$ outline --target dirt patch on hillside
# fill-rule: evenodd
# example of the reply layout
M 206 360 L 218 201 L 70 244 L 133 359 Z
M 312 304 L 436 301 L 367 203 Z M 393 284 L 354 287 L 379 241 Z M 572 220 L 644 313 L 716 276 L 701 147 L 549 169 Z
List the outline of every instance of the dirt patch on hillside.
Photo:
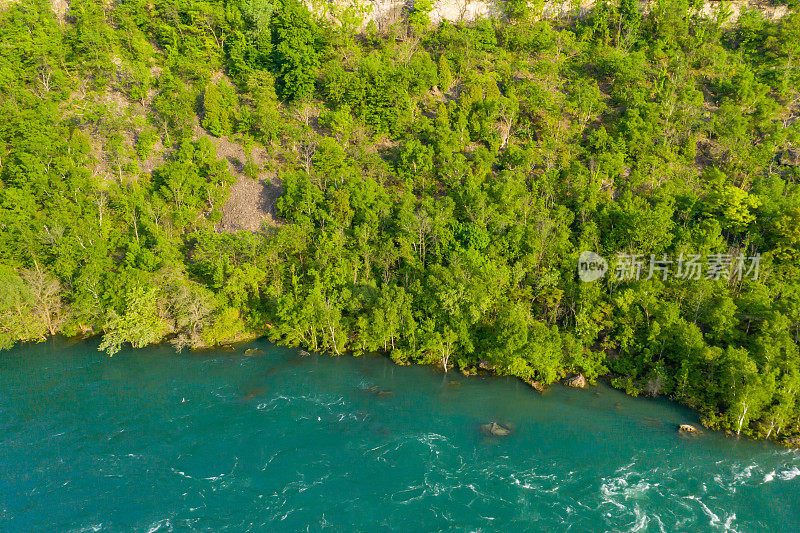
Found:
M 232 232 L 243 230 L 253 232 L 259 231 L 264 224 L 275 226 L 280 224 L 280 220 L 275 217 L 276 208 L 275 204 L 282 192 L 282 185 L 276 178 L 255 180 L 244 176 L 239 176 L 236 182 L 231 188 L 229 197 L 223 209 L 223 216 L 217 227 L 217 231 Z
M 229 170 L 237 180 L 231 187 L 229 196 L 222 210 L 222 219 L 216 226 L 216 230 L 222 232 L 234 232 L 242 230 L 253 232 L 259 231 L 265 223 L 269 226 L 276 226 L 282 223 L 276 213 L 276 202 L 283 190 L 281 181 L 265 169 L 269 160 L 269 155 L 262 146 L 255 144 L 247 152 L 242 145 L 228 137 L 217 137 L 210 134 L 201 126 L 199 117 L 195 117 L 194 132 L 195 138 L 205 137 L 215 146 L 217 158 L 227 161 Z M 258 178 L 254 179 L 245 175 L 245 168 L 248 158 L 258 170 Z

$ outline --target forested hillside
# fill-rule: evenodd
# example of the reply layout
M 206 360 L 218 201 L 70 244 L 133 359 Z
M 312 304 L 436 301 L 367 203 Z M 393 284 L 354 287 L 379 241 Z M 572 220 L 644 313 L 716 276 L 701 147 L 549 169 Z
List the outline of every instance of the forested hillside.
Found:
M 255 335 L 331 354 L 385 352 L 399 363 L 432 363 L 471 374 L 481 367 L 547 384 L 577 372 L 592 380 L 607 374 L 614 385 L 634 394 L 665 394 L 699 410 L 709 427 L 788 441 L 799 438 L 800 211 L 800 17 L 794 9 L 774 23 L 755 11 L 742 12 L 735 25 L 726 24 L 726 10 L 705 18 L 686 0 L 657 0 L 642 14 L 634 1 L 600 3 L 588 14 L 541 21 L 536 9 L 516 0 L 503 4 L 505 16 L 463 24 L 429 24 L 430 2 L 421 2 L 390 28 L 361 24 L 362 5 L 343 5 L 314 14 L 295 0 L 119 0 L 73 0 L 67 9 L 39 0 L 20 0 L 0 9 L 0 348 L 53 335 L 101 335 L 107 353 L 167 340 L 180 349 L 222 344 Z M 651 269 L 651 256 L 662 259 L 729 257 L 724 268 L 692 277 Z M 273 191 L 273 199 L 240 197 L 265 220 L 257 231 L 239 230 L 230 187 Z M 580 252 L 592 251 L 610 260 L 609 274 L 594 283 L 580 281 L 577 266 Z M 642 276 L 616 277 L 620 253 L 642 255 Z M 760 257 L 759 271 L 736 269 L 736 257 Z

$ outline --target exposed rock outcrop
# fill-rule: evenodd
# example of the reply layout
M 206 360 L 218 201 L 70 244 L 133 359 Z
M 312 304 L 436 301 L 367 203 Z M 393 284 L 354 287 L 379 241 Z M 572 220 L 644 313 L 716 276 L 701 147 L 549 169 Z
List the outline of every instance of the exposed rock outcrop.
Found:
M 493 436 L 507 436 L 511 434 L 511 430 L 508 428 L 495 422 L 483 424 L 480 427 L 482 433 L 486 435 Z
M 543 393 L 547 391 L 547 386 L 540 382 L 532 379 L 530 380 L 525 380 L 525 384 L 526 383 L 537 392 L 539 393 Z
M 564 384 L 570 387 L 577 388 L 586 388 L 587 384 L 585 377 L 581 374 L 578 374 L 566 379 L 564 382 Z
M 452 22 L 470 22 L 482 17 L 503 16 L 503 2 L 499 0 L 435 0 L 429 15 L 431 23 L 435 25 L 444 20 Z M 752 0 L 734 0 L 728 2 L 706 1 L 696 10 L 699 16 L 711 19 L 716 18 L 719 13 L 727 13 L 722 18 L 725 25 L 733 25 L 745 9 L 757 9 L 767 20 L 777 20 L 787 15 L 789 11 L 786 5 L 771 6 Z M 384 29 L 401 20 L 409 10 L 413 9 L 414 0 L 366 0 L 358 4 L 364 7 L 363 24 L 373 21 L 379 29 Z M 568 16 L 585 17 L 594 6 L 596 0 L 548 0 L 541 4 L 529 2 L 530 7 L 541 19 L 550 19 Z M 353 0 L 334 0 L 334 8 L 329 4 L 308 0 L 307 5 L 318 14 L 332 14 L 339 7 L 352 6 L 358 3 Z M 645 0 L 639 2 L 639 10 L 644 13 L 648 12 L 652 3 Z
M 483 369 L 481 370 L 491 371 L 495 370 L 495 366 L 493 365 L 487 360 L 483 359 L 478 362 L 478 368 Z
M 364 25 L 373 20 L 380 30 L 387 28 L 404 17 L 404 12 L 413 9 L 414 0 L 335 0 L 330 4 L 313 0 L 307 0 L 306 4 L 312 11 L 324 16 L 346 7 L 360 6 Z M 436 0 L 429 15 L 432 24 L 437 24 L 444 20 L 455 22 L 463 21 L 470 22 L 482 17 L 501 16 L 503 12 L 503 3 L 499 0 Z M 720 11 L 728 14 L 723 17 L 725 25 L 733 25 L 747 8 L 759 11 L 766 20 L 778 20 L 791 13 L 787 5 L 767 5 L 756 0 L 735 0 L 726 2 L 706 0 L 697 11 L 697 15 L 707 18 L 715 18 Z M 557 18 L 569 15 L 585 17 L 595 4 L 594 0 L 548 0 L 538 7 L 533 1 L 530 6 L 537 11 L 540 18 Z M 70 7 L 70 0 L 50 0 L 52 9 L 61 23 L 67 18 Z M 651 2 L 639 1 L 639 9 L 643 12 L 649 11 Z M 0 10 L 17 2 L 17 0 L 0 0 Z

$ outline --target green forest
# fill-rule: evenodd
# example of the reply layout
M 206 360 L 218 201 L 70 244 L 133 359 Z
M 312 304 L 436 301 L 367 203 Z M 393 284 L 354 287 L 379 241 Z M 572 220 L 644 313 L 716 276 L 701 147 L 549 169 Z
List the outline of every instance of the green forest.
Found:
M 309 7 L 295 0 L 72 0 L 68 8 L 40 0 L 18 0 L 0 6 L 0 350 L 53 335 L 96 337 L 109 356 L 124 348 L 170 341 L 177 350 L 198 349 L 263 336 L 280 343 L 332 354 L 385 353 L 399 364 L 421 363 L 470 374 L 485 368 L 544 386 L 580 372 L 591 384 L 602 378 L 633 395 L 664 395 L 698 411 L 706 427 L 794 444 L 800 441 L 800 20 L 796 6 L 775 4 L 784 15 L 773 19 L 756 9 L 734 10 L 724 1 L 709 11 L 685 0 L 600 1 L 587 13 L 578 8 L 545 18 L 542 5 L 507 0 L 498 15 L 469 22 L 431 22 L 432 2 L 418 1 L 391 23 L 363 22 L 371 7 L 357 2 Z M 258 228 L 223 228 L 232 188 L 249 184 L 277 190 Z M 652 259 L 690 257 L 734 257 L 730 268 L 692 278 L 646 274 Z M 586 250 L 610 260 L 609 274 L 592 284 L 579 279 L 578 258 Z M 613 275 L 620 253 L 643 257 L 643 276 L 624 278 Z M 760 258 L 758 275 L 733 268 L 741 256 Z

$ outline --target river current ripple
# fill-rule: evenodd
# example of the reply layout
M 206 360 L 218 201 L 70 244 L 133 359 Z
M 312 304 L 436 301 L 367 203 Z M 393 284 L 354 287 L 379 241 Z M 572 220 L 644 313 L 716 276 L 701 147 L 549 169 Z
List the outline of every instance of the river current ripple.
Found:
M 602 386 L 579 391 L 558 387 L 540 396 L 517 380 L 486 376 L 468 378 L 420 367 L 397 367 L 381 356 L 331 357 L 278 347 L 261 341 L 227 352 L 176 354 L 164 347 L 121 353 L 111 359 L 96 351 L 96 344 L 56 340 L 0 353 L 0 531 L 300 531 L 451 530 L 464 531 L 800 531 L 800 454 L 766 443 L 734 439 L 706 431 L 698 436 L 680 436 L 676 424 L 698 422 L 694 413 L 664 400 L 634 399 Z M 485 437 L 479 424 L 496 421 L 513 429 L 508 437 Z M 261 352 L 244 356 L 245 348 Z

